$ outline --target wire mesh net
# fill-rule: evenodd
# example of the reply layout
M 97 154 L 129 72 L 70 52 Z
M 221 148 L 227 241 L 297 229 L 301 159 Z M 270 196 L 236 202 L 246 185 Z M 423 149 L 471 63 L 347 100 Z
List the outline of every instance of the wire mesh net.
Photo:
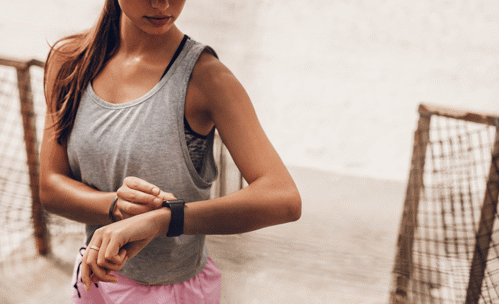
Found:
M 497 159 L 492 156 L 497 147 L 496 127 L 442 116 L 432 115 L 430 124 L 418 131 L 428 136 L 419 136 L 415 141 L 413 164 L 410 174 L 420 178 L 409 178 L 403 218 L 401 223 L 398 244 L 398 250 L 394 270 L 391 303 L 499 303 L 499 221 L 496 207 L 498 183 L 497 178 Z M 418 149 L 423 153 L 417 154 Z
M 19 71 L 13 67 L 0 65 L 0 208 L 2 212 L 0 216 L 0 272 L 12 269 L 26 261 L 32 259 L 38 255 L 35 238 L 36 233 L 33 221 L 32 198 L 33 184 L 32 179 L 38 179 L 38 147 L 43 133 L 45 109 L 45 103 L 43 91 L 43 69 L 39 66 L 31 66 L 28 71 L 23 74 L 28 80 L 27 84 L 21 81 Z M 76 223 L 41 211 L 41 217 L 47 221 L 47 236 L 48 248 L 53 249 L 48 253 L 54 258 L 69 263 L 76 257 L 75 251 L 68 256 L 68 242 L 74 243 L 74 239 L 83 240 L 83 225 Z M 31 107 L 25 107 L 21 106 L 20 96 L 27 96 L 32 102 Z M 28 131 L 23 120 L 31 120 L 34 132 Z M 33 143 L 34 151 L 30 151 L 26 145 L 27 141 Z M 35 170 L 27 164 L 31 162 L 35 162 Z
M 16 70 L 13 68 L 1 67 L 0 72 L 0 190 L 0 208 L 2 212 L 0 219 L 0 262 L 4 262 L 23 242 L 33 234 L 33 226 L 30 224 L 31 212 L 30 204 L 31 200 L 31 195 L 29 185 L 29 175 L 23 138 L 23 132 L 18 90 L 17 91 Z M 19 259 L 27 258 L 30 253 L 25 252 L 25 254 L 14 256 Z

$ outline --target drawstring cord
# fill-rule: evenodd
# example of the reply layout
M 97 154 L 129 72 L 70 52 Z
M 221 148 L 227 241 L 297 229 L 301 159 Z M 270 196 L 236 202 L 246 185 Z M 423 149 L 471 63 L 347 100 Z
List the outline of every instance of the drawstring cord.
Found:
M 81 298 L 81 294 L 80 293 L 77 285 L 78 281 L 78 277 L 80 272 L 80 268 L 82 264 L 82 261 L 80 261 L 77 267 L 76 274 L 76 280 L 74 285 L 73 286 L 76 290 L 79 298 Z M 81 247 L 79 250 L 80 255 L 83 257 L 84 253 L 83 255 L 82 250 L 85 251 L 86 249 L 86 247 Z M 94 283 L 96 287 L 97 288 L 98 288 L 98 284 L 96 283 Z M 79 280 L 83 283 L 82 279 Z

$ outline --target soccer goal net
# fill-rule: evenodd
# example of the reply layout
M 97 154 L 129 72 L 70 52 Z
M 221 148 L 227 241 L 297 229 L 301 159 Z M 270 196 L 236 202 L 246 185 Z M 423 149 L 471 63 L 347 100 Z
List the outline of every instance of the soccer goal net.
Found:
M 419 108 L 420 116 L 414 138 L 413 152 L 402 217 L 399 231 L 389 303 L 499 303 L 499 230 L 497 204 L 499 185 L 499 116 L 473 113 L 431 105 L 421 104 Z

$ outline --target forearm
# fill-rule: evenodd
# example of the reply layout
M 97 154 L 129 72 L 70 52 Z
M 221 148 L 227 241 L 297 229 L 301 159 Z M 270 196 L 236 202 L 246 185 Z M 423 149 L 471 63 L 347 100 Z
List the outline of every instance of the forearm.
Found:
M 245 188 L 224 197 L 198 202 L 189 203 L 185 205 L 184 214 L 184 234 L 192 235 L 197 234 L 234 234 L 247 232 L 270 226 L 297 220 L 301 214 L 301 200 L 298 192 L 294 186 L 272 184 L 269 180 L 262 179 L 256 181 Z M 168 227 L 163 227 L 162 232 L 166 232 Z
M 40 196 L 42 204 L 47 211 L 76 221 L 94 225 L 105 225 L 111 222 L 108 215 L 110 205 L 116 196 L 115 192 L 103 192 L 95 189 L 64 175 L 53 174 L 48 177 L 42 178 L 40 190 Z

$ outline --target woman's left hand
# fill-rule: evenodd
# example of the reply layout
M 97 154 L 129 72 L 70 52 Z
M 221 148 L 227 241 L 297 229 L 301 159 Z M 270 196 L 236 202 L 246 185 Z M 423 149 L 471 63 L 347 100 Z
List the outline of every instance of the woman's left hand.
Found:
M 107 282 L 117 282 L 117 277 L 111 274 L 111 271 L 117 271 L 121 270 L 125 262 L 137 254 L 155 237 L 167 232 L 170 219 L 170 211 L 166 208 L 161 208 L 156 210 L 134 216 L 129 218 L 100 228 L 96 230 L 92 238 L 82 259 L 81 271 L 82 279 L 86 290 L 89 290 L 92 282 L 96 283 L 100 281 Z

